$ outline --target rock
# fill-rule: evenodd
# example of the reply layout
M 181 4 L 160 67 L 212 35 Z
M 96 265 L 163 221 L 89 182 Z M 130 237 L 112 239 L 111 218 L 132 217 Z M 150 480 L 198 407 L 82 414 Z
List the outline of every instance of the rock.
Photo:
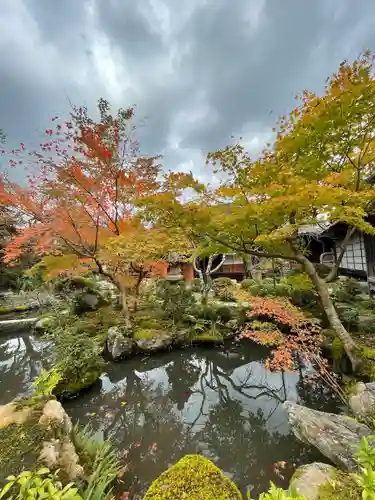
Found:
M 373 418 L 375 410 L 375 382 L 366 383 L 358 382 L 349 398 L 349 406 L 356 418 L 364 418 L 368 417 Z
M 107 348 L 113 359 L 118 359 L 124 356 L 131 354 L 133 347 L 133 342 L 132 338 L 126 337 L 124 330 L 117 326 L 114 326 L 108 329 Z
M 156 331 L 155 335 L 145 338 L 136 338 L 135 342 L 138 348 L 143 352 L 154 352 L 160 350 L 166 349 L 172 344 L 173 340 L 173 336 L 171 333 Z
M 17 424 L 19 425 L 25 423 L 31 414 L 33 409 L 27 407 L 19 409 L 17 407 L 14 403 L 9 403 L 0 407 L 0 429 L 5 428 L 12 424 Z
M 299 467 L 295 472 L 290 483 L 289 489 L 291 492 L 294 488 L 298 494 L 309 500 L 318 500 L 320 487 L 334 478 L 337 470 L 332 466 L 321 462 L 315 462 L 310 464 Z
M 84 477 L 84 469 L 79 463 L 79 459 L 74 446 L 70 439 L 66 438 L 64 440 L 54 439 L 44 443 L 38 458 L 38 461 L 52 470 L 58 469 L 63 470 L 65 475 L 68 477 L 69 481 L 76 481 L 76 480 Z
M 211 499 L 213 498 L 231 500 L 241 500 L 242 496 L 236 486 L 231 480 L 227 478 L 221 470 L 209 460 L 199 455 L 187 455 L 158 477 L 151 485 L 144 496 L 144 500 L 159 500 L 175 498 L 178 499 Z
M 292 402 L 287 401 L 283 404 L 287 411 L 289 422 L 296 437 L 302 441 L 315 447 L 336 465 L 343 469 L 351 471 L 356 469 L 357 465 L 354 455 L 361 440 L 362 436 L 370 436 L 373 432 L 365 425 L 360 423 L 355 420 L 345 416 L 322 412 L 310 409 Z
M 82 304 L 83 305 L 87 307 L 87 309 L 96 309 L 99 305 L 100 301 L 100 297 L 96 294 L 92 293 L 83 293 L 79 298 Z
M 55 400 L 50 400 L 44 405 L 43 412 L 39 420 L 39 425 L 47 426 L 56 425 L 60 426 L 62 430 L 65 434 L 70 434 L 73 428 L 71 420 L 60 403 Z
M 40 319 L 39 319 L 35 325 L 35 329 L 41 331 L 45 331 L 51 324 L 54 318 L 52 317 L 45 317 Z

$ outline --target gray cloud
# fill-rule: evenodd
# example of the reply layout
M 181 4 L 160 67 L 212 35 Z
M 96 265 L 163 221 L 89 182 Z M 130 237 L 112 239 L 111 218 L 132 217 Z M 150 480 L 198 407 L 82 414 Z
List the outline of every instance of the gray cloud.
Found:
M 50 117 L 56 114 L 66 114 L 69 109 L 68 98 L 76 104 L 92 107 L 101 95 L 117 106 L 137 105 L 137 120 L 146 122 L 139 130 L 142 151 L 149 154 L 163 154 L 166 168 L 193 170 L 207 180 L 210 175 L 203 162 L 206 151 L 225 146 L 232 134 L 243 135 L 247 145 L 255 154 L 271 136 L 270 130 L 277 117 L 292 108 L 294 95 L 304 89 L 321 90 L 327 76 L 335 70 L 343 59 L 351 59 L 368 47 L 375 50 L 375 3 L 371 0 L 314 0 L 252 0 L 192 0 L 183 4 L 172 0 L 65 0 L 61 2 L 46 0 L 3 0 L 0 16 L 0 125 L 8 135 L 10 144 L 22 142 L 38 143 Z

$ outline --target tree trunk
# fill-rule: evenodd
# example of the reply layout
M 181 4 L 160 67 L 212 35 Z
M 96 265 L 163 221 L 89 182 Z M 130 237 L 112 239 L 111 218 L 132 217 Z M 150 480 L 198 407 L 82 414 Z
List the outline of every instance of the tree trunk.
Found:
M 312 262 L 302 254 L 296 252 L 296 260 L 302 265 L 304 270 L 311 280 L 319 297 L 322 306 L 328 319 L 331 329 L 335 331 L 336 334 L 343 344 L 346 353 L 351 363 L 354 372 L 358 371 L 362 362 L 360 355 L 360 351 L 357 345 L 349 333 L 343 325 L 338 315 L 330 296 L 327 284 L 325 281 L 320 278 Z
M 252 278 L 251 266 L 249 261 L 244 255 L 243 259 L 244 273 L 244 277 L 247 279 Z

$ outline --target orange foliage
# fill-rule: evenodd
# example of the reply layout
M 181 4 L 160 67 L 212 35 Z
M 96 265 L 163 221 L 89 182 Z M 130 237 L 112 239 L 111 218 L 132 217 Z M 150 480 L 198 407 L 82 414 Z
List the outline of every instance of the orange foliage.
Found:
M 104 244 L 110 239 L 127 233 L 133 226 L 135 206 L 139 197 L 153 193 L 159 187 L 158 180 L 160 169 L 155 157 L 141 157 L 136 144 L 127 133 L 126 121 L 133 117 L 133 110 L 119 111 L 115 119 L 109 113 L 108 103 L 102 100 L 98 103 L 102 119 L 97 123 L 87 116 L 87 111 L 83 108 L 75 109 L 71 121 L 46 130 L 47 141 L 41 145 L 41 150 L 26 153 L 24 144 L 17 150 L 10 152 L 17 156 L 27 155 L 29 185 L 25 189 L 0 177 L 0 204 L 11 206 L 27 217 L 31 226 L 22 228 L 19 235 L 11 241 L 5 250 L 5 260 L 8 264 L 14 261 L 28 248 L 32 247 L 35 253 L 41 255 L 61 253 L 75 254 L 101 271 L 105 268 L 108 275 L 125 271 L 116 255 L 101 251 Z M 144 262 L 145 268 L 156 274 L 161 264 L 157 262 Z M 14 160 L 10 166 L 22 163 Z M 32 171 L 36 165 L 37 175 Z
M 273 347 L 271 359 L 267 360 L 266 365 L 270 370 L 292 370 L 294 367 L 294 354 L 299 354 L 307 361 L 314 362 L 319 355 L 321 342 L 320 327 L 316 320 L 312 320 L 305 317 L 303 313 L 294 306 L 285 298 L 276 298 L 252 297 L 248 295 L 248 300 L 251 304 L 251 310 L 247 315 L 250 321 L 239 335 L 239 339 L 248 338 L 262 345 L 270 345 Z M 256 321 L 256 328 L 252 328 L 252 321 L 262 319 L 265 327 L 264 331 L 260 328 L 261 322 Z M 275 328 L 269 329 L 269 323 L 271 320 Z

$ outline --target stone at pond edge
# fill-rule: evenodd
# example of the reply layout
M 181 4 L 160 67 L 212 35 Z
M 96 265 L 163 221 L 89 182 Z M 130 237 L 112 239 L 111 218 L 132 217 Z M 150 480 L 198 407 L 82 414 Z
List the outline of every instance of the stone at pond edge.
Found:
M 365 425 L 360 423 L 355 420 L 345 416 L 322 412 L 310 409 L 292 402 L 287 401 L 283 404 L 287 411 L 290 425 L 296 437 L 302 441 L 315 447 L 335 464 L 345 470 L 353 471 L 358 467 L 354 455 L 361 440 L 362 436 L 369 436 L 373 432 Z
M 291 492 L 294 488 L 298 494 L 304 496 L 309 500 L 319 500 L 319 491 L 321 486 L 332 480 L 336 474 L 336 470 L 333 466 L 319 462 L 315 462 L 310 464 L 299 467 L 295 472 L 291 480 L 289 489 Z
M 174 336 L 172 333 L 156 331 L 155 335 L 148 338 L 136 338 L 135 342 L 139 350 L 143 352 L 153 352 L 166 349 L 172 344 Z
M 209 460 L 199 455 L 187 455 L 158 477 L 151 485 L 143 499 L 146 500 L 183 499 L 195 500 L 208 499 L 213 498 L 217 500 L 241 500 L 242 496 L 234 483 L 224 475 L 222 471 Z
M 60 399 L 67 399 L 72 398 L 80 392 L 90 388 L 92 386 L 98 381 L 102 372 L 101 368 L 98 368 L 82 373 L 81 376 L 78 380 L 69 381 L 62 380 L 56 387 L 53 392 L 53 395 Z
M 375 410 L 375 382 L 371 382 L 366 384 L 358 382 L 355 387 L 349 398 L 349 405 L 354 415 L 358 418 L 367 418 L 365 417 L 373 418 Z
M 125 332 L 119 326 L 114 326 L 108 329 L 107 340 L 107 348 L 114 361 L 120 358 L 131 354 L 133 349 L 133 340 L 130 338 L 125 336 Z
M 35 325 L 35 329 L 38 331 L 43 331 L 47 329 L 51 324 L 54 320 L 54 318 L 52 317 L 45 317 L 40 319 L 39 319 Z

